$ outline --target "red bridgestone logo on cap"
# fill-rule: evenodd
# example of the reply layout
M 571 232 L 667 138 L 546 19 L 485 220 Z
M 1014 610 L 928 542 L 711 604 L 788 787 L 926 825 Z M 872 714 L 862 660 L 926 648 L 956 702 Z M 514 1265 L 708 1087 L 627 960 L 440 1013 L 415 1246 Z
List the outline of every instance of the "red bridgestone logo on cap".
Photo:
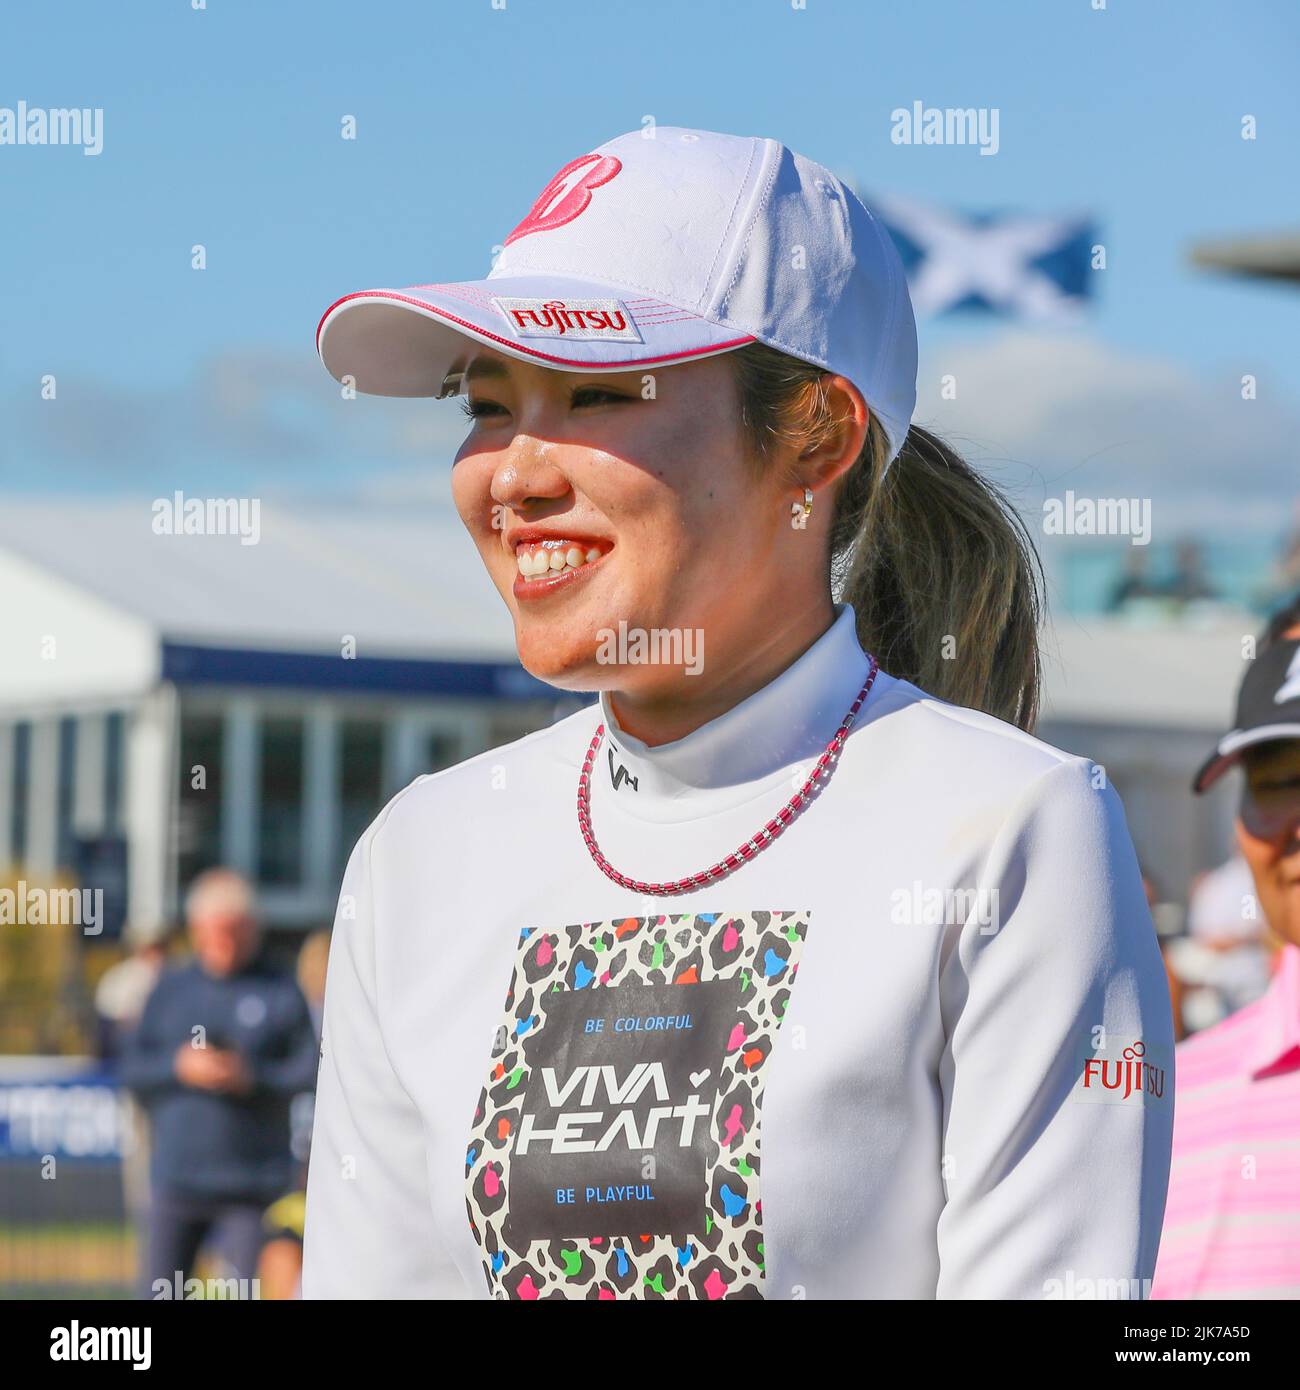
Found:
M 591 190 L 610 181 L 622 168 L 621 161 L 613 156 L 590 153 L 574 159 L 560 170 L 541 192 L 529 212 L 505 239 L 505 246 L 524 236 L 540 231 L 551 230 L 571 222 L 591 203 Z

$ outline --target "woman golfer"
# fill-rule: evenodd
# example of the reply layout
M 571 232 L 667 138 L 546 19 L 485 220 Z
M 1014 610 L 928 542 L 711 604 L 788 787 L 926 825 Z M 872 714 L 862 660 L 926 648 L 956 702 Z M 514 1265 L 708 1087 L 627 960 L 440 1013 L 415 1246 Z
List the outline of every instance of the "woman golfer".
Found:
M 453 499 L 513 620 L 521 664 L 548 684 L 600 698 L 564 721 L 415 782 L 390 802 L 357 844 L 347 869 L 331 948 L 306 1219 L 304 1295 L 608 1299 L 1142 1297 L 1156 1258 L 1171 1144 L 1172 1028 L 1167 987 L 1122 809 L 1101 768 L 1031 738 L 1038 693 L 1036 557 L 1011 514 L 961 459 L 911 421 L 916 395 L 916 329 L 900 261 L 887 235 L 836 176 L 773 140 L 661 127 L 618 137 L 561 168 L 512 232 L 487 279 L 348 294 L 323 316 L 317 346 L 330 373 L 365 393 L 465 397 L 470 429 L 452 470 Z

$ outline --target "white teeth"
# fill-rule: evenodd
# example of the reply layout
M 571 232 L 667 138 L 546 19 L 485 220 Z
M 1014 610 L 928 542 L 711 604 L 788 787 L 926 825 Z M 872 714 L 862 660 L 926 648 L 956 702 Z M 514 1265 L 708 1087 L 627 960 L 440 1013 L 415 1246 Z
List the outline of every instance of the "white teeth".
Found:
M 519 573 L 526 578 L 537 578 L 569 569 L 575 569 L 601 558 L 603 552 L 597 547 L 591 547 L 584 552 L 580 546 L 571 544 L 565 548 L 547 548 L 540 545 L 534 548 L 525 543 L 516 550 L 516 564 Z

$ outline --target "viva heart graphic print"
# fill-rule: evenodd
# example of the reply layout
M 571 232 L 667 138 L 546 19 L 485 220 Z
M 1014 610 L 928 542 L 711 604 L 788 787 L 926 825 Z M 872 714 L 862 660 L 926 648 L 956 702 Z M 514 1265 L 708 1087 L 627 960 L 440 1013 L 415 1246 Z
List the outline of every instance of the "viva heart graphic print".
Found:
M 797 972 L 810 915 L 806 910 L 642 916 L 521 933 L 507 1000 L 467 1152 L 466 1203 L 490 1290 L 497 1298 L 668 1299 L 762 1298 L 765 1287 L 760 1180 L 760 1111 L 766 1072 Z

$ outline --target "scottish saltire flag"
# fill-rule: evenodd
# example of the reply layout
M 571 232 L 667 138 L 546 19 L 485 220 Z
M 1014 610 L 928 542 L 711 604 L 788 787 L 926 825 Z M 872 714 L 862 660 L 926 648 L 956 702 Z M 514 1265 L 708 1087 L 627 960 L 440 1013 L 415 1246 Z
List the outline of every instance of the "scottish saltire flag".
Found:
M 903 259 L 915 312 L 932 315 L 970 308 L 1042 322 L 1075 322 L 1082 316 L 1094 288 L 1093 252 L 1097 228 L 1087 219 L 1020 215 L 1008 213 L 964 214 L 894 194 L 862 199 L 887 227 Z

